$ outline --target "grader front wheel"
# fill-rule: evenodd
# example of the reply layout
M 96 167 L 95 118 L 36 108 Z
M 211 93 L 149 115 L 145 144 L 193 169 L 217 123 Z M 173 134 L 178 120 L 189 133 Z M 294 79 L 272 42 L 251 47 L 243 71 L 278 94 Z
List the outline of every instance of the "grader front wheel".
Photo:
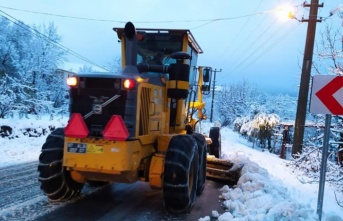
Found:
M 63 166 L 63 156 L 64 134 L 64 128 L 58 128 L 49 135 L 46 140 L 42 147 L 42 151 L 39 157 L 39 164 L 38 166 L 39 176 L 38 180 L 40 181 L 42 190 L 48 197 L 51 201 L 64 201 L 70 199 L 75 196 L 79 194 L 83 186 L 83 184 L 75 182 L 70 176 L 70 172 L 65 170 Z
M 163 193 L 165 208 L 170 213 L 185 213 L 189 211 L 196 197 L 198 173 L 199 168 L 197 143 L 191 135 L 177 135 L 172 138 L 169 144 L 165 159 L 165 167 L 163 181 Z

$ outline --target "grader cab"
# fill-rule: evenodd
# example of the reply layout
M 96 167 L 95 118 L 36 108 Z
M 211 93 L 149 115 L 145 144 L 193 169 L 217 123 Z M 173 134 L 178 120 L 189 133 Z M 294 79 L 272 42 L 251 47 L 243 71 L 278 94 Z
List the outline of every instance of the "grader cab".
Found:
M 114 28 L 122 45 L 122 71 L 120 75 L 105 73 L 73 74 L 67 79 L 70 90 L 70 118 L 66 127 L 57 129 L 48 136 L 40 154 L 38 170 L 42 190 L 51 201 L 63 201 L 71 199 L 79 194 L 85 183 L 98 182 L 119 182 L 130 183 L 141 181 L 149 182 L 150 186 L 162 190 L 165 208 L 172 213 L 185 213 L 190 209 L 196 197 L 202 193 L 206 178 L 206 157 L 208 151 L 219 158 L 220 152 L 220 132 L 218 127 L 211 128 L 210 139 L 197 132 L 198 125 L 205 117 L 203 110 L 205 105 L 202 101 L 202 94 L 210 91 L 210 67 L 196 67 L 198 55 L 203 52 L 189 30 L 149 29 L 137 29 L 129 21 L 124 28 Z

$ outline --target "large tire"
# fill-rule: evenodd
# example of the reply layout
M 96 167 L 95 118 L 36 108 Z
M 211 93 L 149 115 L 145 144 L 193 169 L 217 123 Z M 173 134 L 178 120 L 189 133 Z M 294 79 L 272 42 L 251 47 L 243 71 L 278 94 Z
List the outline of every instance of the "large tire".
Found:
M 58 128 L 51 133 L 47 138 L 45 142 L 42 147 L 42 151 L 39 157 L 39 163 L 38 167 L 39 175 L 38 181 L 39 180 L 41 184 L 41 189 L 47 196 L 51 201 L 63 201 L 68 200 L 74 197 L 79 194 L 83 186 L 83 184 L 74 181 L 70 176 L 70 172 L 65 170 L 63 166 L 63 157 L 64 135 L 64 128 Z
M 216 158 L 220 158 L 221 156 L 221 141 L 220 128 L 218 127 L 212 127 L 210 128 L 209 137 L 211 138 L 212 142 L 209 146 L 209 153 L 210 155 L 214 155 Z
M 163 182 L 163 190 L 164 204 L 168 213 L 179 214 L 189 212 L 195 200 L 197 188 L 198 168 L 198 153 L 197 144 L 194 138 L 190 135 L 176 135 L 171 140 L 169 144 L 165 159 Z
M 198 151 L 199 165 L 199 169 L 197 187 L 197 193 L 196 191 L 197 196 L 200 196 L 205 186 L 206 176 L 206 158 L 207 154 L 206 152 L 207 146 L 205 137 L 201 134 L 197 133 L 192 133 L 191 135 L 193 136 L 197 143 Z

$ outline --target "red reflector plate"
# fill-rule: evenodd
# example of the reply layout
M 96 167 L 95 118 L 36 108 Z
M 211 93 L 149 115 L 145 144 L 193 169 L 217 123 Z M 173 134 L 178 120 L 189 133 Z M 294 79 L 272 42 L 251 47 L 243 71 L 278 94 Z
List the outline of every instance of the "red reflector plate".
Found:
M 88 128 L 87 127 L 81 114 L 79 113 L 73 113 L 64 131 L 65 135 L 68 137 L 81 138 L 85 138 L 88 136 L 89 132 Z
M 113 115 L 103 131 L 103 135 L 104 139 L 109 140 L 115 140 L 122 141 L 126 140 L 129 135 L 129 133 L 121 116 L 119 115 Z

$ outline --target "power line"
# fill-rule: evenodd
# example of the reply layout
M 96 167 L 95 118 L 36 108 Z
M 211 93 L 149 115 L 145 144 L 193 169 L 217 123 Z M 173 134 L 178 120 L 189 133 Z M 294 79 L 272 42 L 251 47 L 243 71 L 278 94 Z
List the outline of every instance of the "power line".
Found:
M 5 14 L 3 15 L 0 14 L 0 16 L 6 19 L 16 25 L 30 32 L 39 37 L 43 37 L 46 41 L 48 41 L 57 47 L 74 56 L 84 61 L 107 71 L 110 71 L 105 68 L 88 59 L 74 51 L 57 42 L 56 42 L 53 40 L 48 36 L 31 27 L 27 25 L 21 25 L 21 22 L 12 16 L 0 10 L 0 13 Z
M 66 18 L 76 19 L 83 20 L 97 21 L 106 22 L 114 22 L 123 23 L 122 21 L 112 20 L 98 19 L 90 18 L 80 17 L 70 16 L 55 14 L 43 12 L 40 12 L 28 10 L 15 8 L 3 6 L 0 6 L 0 8 L 2 8 L 10 10 L 19 11 L 33 14 L 37 14 L 50 16 Z
M 183 20 L 175 21 L 177 20 L 154 21 L 137 21 L 134 23 L 165 23 L 188 22 L 204 22 L 206 23 L 191 28 L 191 30 L 205 26 L 214 22 L 221 21 L 238 19 L 245 18 L 250 18 L 254 16 L 270 13 L 274 12 L 276 10 L 269 10 L 260 12 L 256 12 L 259 6 L 259 5 L 252 14 L 245 15 L 233 17 L 228 17 L 211 19 L 189 20 Z M 43 15 L 59 17 L 75 19 L 84 20 L 103 22 L 109 22 L 126 23 L 126 21 L 116 20 L 100 19 L 81 17 L 70 16 L 50 13 L 33 11 L 27 10 L 8 7 L 0 6 L 0 8 L 4 8 L 6 9 L 20 11 L 28 13 L 41 14 Z M 85 61 L 94 65 L 102 68 L 106 70 L 106 69 L 85 58 L 69 49 L 61 45 L 65 51 Z M 233 71 L 239 68 L 259 50 L 260 50 L 263 45 L 259 45 L 258 49 L 248 55 L 246 59 L 238 64 L 233 70 Z M 233 63 L 236 63 L 247 53 L 249 49 L 251 50 L 253 45 L 256 45 L 256 42 L 253 42 L 244 50 L 243 54 Z M 255 39 L 258 39 L 266 34 L 270 27 L 260 35 L 261 36 Z M 302 6 L 297 4 L 295 7 Z M 268 39 L 269 42 L 272 39 Z M 255 31 L 257 28 L 255 26 Z M 224 54 L 227 49 L 225 49 Z M 4 13 L 3 11 L 0 12 Z M 262 0 L 260 3 L 261 4 Z M 242 29 L 243 31 L 243 26 Z
M 286 37 L 291 33 L 293 33 L 294 30 L 299 27 L 301 23 L 297 23 L 297 26 L 294 25 L 292 26 L 282 35 L 267 48 L 255 57 L 257 58 L 255 59 L 254 59 L 244 68 L 241 69 L 244 70 L 245 68 L 250 66 L 259 60 L 264 56 L 272 49 L 278 44 Z
M 135 23 L 179 23 L 200 22 L 209 22 L 207 23 L 193 28 L 193 29 L 206 25 L 212 22 L 227 20 L 232 20 L 244 18 L 259 15 L 273 12 L 275 10 L 268 10 L 266 11 L 258 12 L 246 15 L 231 17 L 217 18 L 209 19 L 205 19 L 185 20 L 178 20 L 180 21 L 174 20 L 154 21 L 132 21 Z M 45 15 L 50 16 L 66 18 L 84 20 L 103 22 L 105 22 L 126 23 L 127 21 L 118 20 L 104 19 L 91 18 L 63 15 L 50 13 L 33 11 L 29 10 L 15 8 L 3 6 L 0 6 L 0 8 L 11 10 L 19 11 L 28 13 Z
M 219 18 L 207 19 L 182 20 L 175 20 L 153 21 L 132 21 L 135 23 L 155 23 L 153 24 L 160 23 L 180 23 L 201 22 L 208 22 L 206 23 L 195 27 L 192 29 L 198 28 L 217 21 L 232 20 L 244 18 L 259 15 L 271 13 L 272 13 L 279 10 L 277 9 L 274 9 L 270 10 L 266 10 L 261 12 L 257 12 L 250 14 L 240 16 L 230 17 Z M 126 23 L 127 21 L 108 19 L 91 18 L 85 17 L 80 17 L 64 15 L 51 13 L 34 11 L 31 10 L 21 9 L 10 7 L 4 6 L 0 6 L 0 8 L 2 8 L 10 10 L 19 11 L 34 14 L 38 14 L 57 17 L 75 19 L 92 21 L 105 22 Z M 304 2 L 303 4 L 299 4 L 294 6 L 295 7 L 303 6 Z M 331 16 L 331 14 L 326 17 L 322 17 L 322 19 L 326 19 Z
M 271 28 L 278 19 L 276 18 L 271 25 L 268 26 L 259 36 L 254 38 L 255 41 L 253 41 L 249 44 L 246 44 L 244 51 L 233 63 L 234 68 L 233 69 L 231 72 L 235 71 L 236 70 L 246 63 L 252 56 L 264 47 L 267 43 L 271 43 L 276 34 L 282 30 L 282 27 L 279 28 L 275 33 L 270 35 L 270 37 L 265 39 L 265 41 L 258 46 L 257 49 L 253 49 L 253 46 L 257 45 L 257 44 L 256 40 L 260 40 L 262 37 L 266 35 L 266 34 Z M 250 32 L 253 33 L 254 33 L 262 23 L 259 23 L 259 25 L 255 27 L 254 31 Z M 294 4 L 296 3 L 292 3 L 296 6 L 294 6 L 294 8 L 298 8 L 303 5 L 301 4 L 296 5 Z M 241 61 L 238 65 L 234 65 L 236 64 L 240 61 L 243 56 L 245 56 L 245 59 Z M 253 50 L 250 54 L 246 56 L 246 52 Z M 246 40 L 242 41 L 245 42 Z M 269 50 L 267 49 L 268 50 L 263 50 L 265 51 Z M 246 37 L 251 37 L 249 36 L 248 36 Z M 263 53 L 264 52 L 260 53 L 263 54 Z
M 235 36 L 235 37 L 231 43 L 230 41 L 230 43 L 225 49 L 222 53 L 220 57 L 224 57 L 223 56 L 227 51 L 230 47 L 232 45 L 236 45 L 236 50 L 232 50 L 232 51 L 236 51 L 238 48 L 237 49 L 238 44 L 235 44 L 235 42 L 242 32 L 244 30 L 246 30 L 246 28 L 245 28 L 249 22 L 251 18 L 250 16 L 250 18 L 246 20 L 242 27 L 241 27 L 239 31 Z M 264 0 L 261 0 L 255 9 L 254 12 L 256 12 L 261 5 L 263 1 Z M 263 23 L 258 24 L 260 25 Z M 244 39 L 243 42 L 245 41 Z M 231 57 L 230 55 L 229 57 Z
M 235 66 L 231 72 L 235 71 L 236 70 L 244 64 L 247 60 L 248 59 L 257 52 L 257 48 L 256 50 L 254 50 L 239 63 L 239 64 Z M 251 44 L 247 45 L 247 46 L 244 51 L 242 55 L 238 57 L 234 63 L 235 63 L 239 62 L 244 55 L 249 51 L 256 42 L 251 42 Z M 254 39 L 260 39 L 270 30 L 272 26 L 276 23 L 277 19 L 275 19 L 259 36 Z M 261 43 L 258 47 L 258 49 L 265 45 L 263 44 L 265 43 Z M 267 38 L 267 41 L 271 39 Z

